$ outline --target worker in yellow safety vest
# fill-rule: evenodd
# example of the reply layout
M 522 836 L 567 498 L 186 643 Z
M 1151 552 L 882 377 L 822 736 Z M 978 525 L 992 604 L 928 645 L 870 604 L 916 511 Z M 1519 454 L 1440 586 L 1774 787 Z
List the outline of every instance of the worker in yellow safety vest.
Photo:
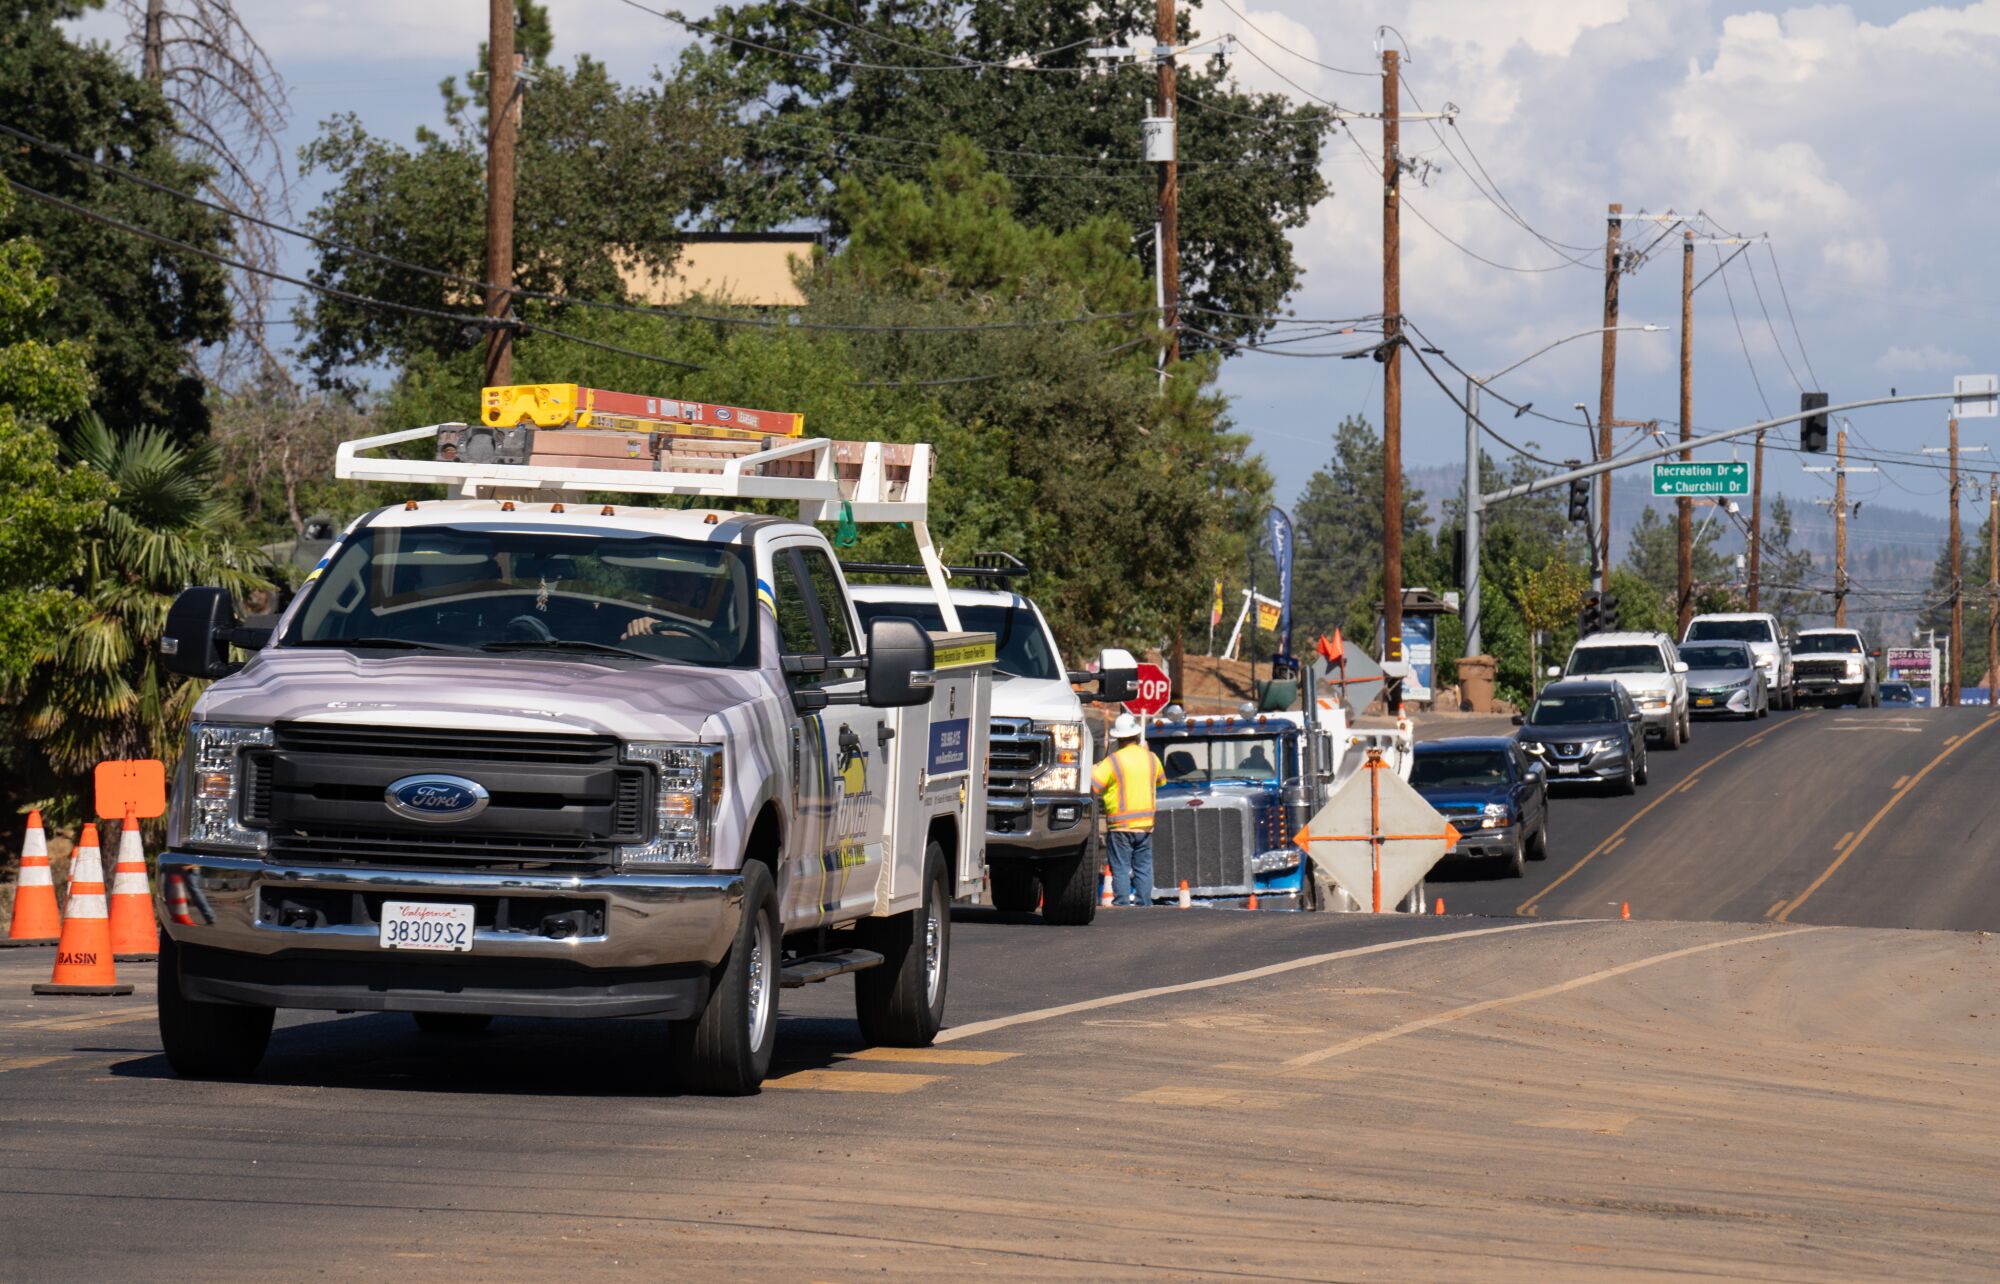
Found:
M 1153 878 L 1152 839 L 1157 789 L 1165 777 L 1159 761 L 1144 745 L 1142 724 L 1132 713 L 1123 713 L 1114 721 L 1111 732 L 1113 750 L 1093 771 L 1094 788 L 1102 797 L 1107 820 L 1113 895 L 1115 905 L 1143 906 L 1152 904 Z

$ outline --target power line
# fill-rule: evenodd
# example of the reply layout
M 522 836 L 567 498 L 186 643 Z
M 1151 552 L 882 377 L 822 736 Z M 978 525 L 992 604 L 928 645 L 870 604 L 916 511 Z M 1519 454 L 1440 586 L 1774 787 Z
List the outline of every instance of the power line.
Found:
M 1746 363 L 1767 419 L 1774 417 L 1769 401 L 1764 392 L 1742 328 L 1741 320 L 1736 308 L 1726 272 L 1722 272 L 1721 252 L 1719 247 L 1713 247 L 1719 262 L 1718 271 L 1721 275 L 1729 307 Z
M 1422 349 L 1406 344 L 1411 347 L 1412 354 L 1420 366 L 1445 395 L 1484 432 L 1494 440 L 1515 454 L 1543 466 L 1558 469 L 1572 467 L 1572 464 L 1545 459 L 1516 445 L 1487 425 L 1438 375 L 1424 358 Z
M 67 159 L 178 200 L 250 222 L 311 244 L 483 292 L 505 288 L 514 296 L 558 305 L 660 317 L 673 320 L 774 329 L 822 330 L 859 333 L 949 333 L 1031 329 L 1099 321 L 1121 320 L 1157 312 L 1153 306 L 1103 314 L 1087 313 L 1067 318 L 1048 318 L 1022 321 L 924 325 L 818 322 L 791 318 L 779 319 L 693 312 L 672 308 L 579 298 L 554 292 L 500 286 L 477 277 L 448 271 L 361 247 L 297 227 L 233 210 L 36 136 L 1 122 L 0 133 L 35 145 Z M 328 297 L 358 299 L 368 297 L 275 275 Z M 417 305 L 392 305 L 407 310 Z
M 1767 237 L 1764 243 L 1781 295 L 1785 310 L 1803 361 L 1816 386 L 1819 386 L 1819 380 L 1812 366 L 1790 303 L 1775 254 L 1774 248 Z
M 1267 33 L 1253 22 L 1247 15 L 1228 0 L 1217 0 L 1223 7 L 1233 14 L 1251 31 L 1293 57 L 1318 68 L 1340 74 L 1375 80 L 1380 73 L 1370 71 L 1360 71 L 1343 68 L 1324 63 L 1300 53 Z
M 1804 384 L 1799 379 L 1779 338 L 1772 318 L 1761 292 L 1754 266 L 1754 259 L 1746 260 L 1746 268 L 1758 303 L 1774 345 L 1788 374 L 1792 379 L 1797 389 L 1802 392 L 1806 391 Z

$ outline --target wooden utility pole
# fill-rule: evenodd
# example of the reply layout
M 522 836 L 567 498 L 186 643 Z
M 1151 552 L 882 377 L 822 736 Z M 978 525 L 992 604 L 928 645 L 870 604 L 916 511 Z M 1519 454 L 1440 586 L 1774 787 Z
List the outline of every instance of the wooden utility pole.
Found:
M 1159 216 L 1161 227 L 1158 270 L 1162 287 L 1163 311 L 1161 322 L 1166 331 L 1166 352 L 1169 363 L 1179 360 L 1179 342 L 1177 320 L 1178 286 L 1177 199 L 1178 142 L 1177 77 L 1175 58 L 1171 54 L 1160 59 L 1157 72 L 1160 107 L 1169 122 L 1170 140 L 1169 157 L 1159 167 Z M 1176 0 L 1156 0 L 1156 43 L 1171 48 L 1176 44 Z
M 489 0 L 487 187 L 484 315 L 490 318 L 484 379 L 488 387 L 512 383 L 511 362 L 512 330 L 507 325 L 493 323 L 510 317 L 513 275 L 513 232 L 516 176 L 515 153 L 517 120 L 514 101 L 516 89 L 515 0 Z
M 164 0 L 147 0 L 142 39 L 142 75 L 146 82 L 156 87 L 160 86 L 163 80 L 164 32 Z
M 1753 472 L 1752 508 L 1749 533 L 1748 568 L 1748 608 L 1753 612 L 1759 610 L 1761 543 L 1761 498 L 1764 464 L 1764 432 L 1756 433 Z
M 1995 676 L 2000 662 L 2000 473 L 1989 475 L 1988 489 L 1989 507 L 1989 592 L 1988 651 L 1984 678 L 1989 706 L 2000 705 L 2000 699 L 1996 699 L 1995 689 L 2000 683 Z
M 1694 256 L 1694 240 L 1692 230 L 1684 232 L 1681 313 L 1681 346 L 1679 415 L 1681 440 L 1686 443 L 1692 439 L 1692 308 Z M 1678 502 L 1677 556 L 1678 592 L 1677 636 L 1685 635 L 1693 615 L 1692 558 L 1693 521 L 1691 500 L 1683 496 Z M 1684 449 L 1680 455 L 1683 462 L 1692 461 L 1692 449 Z
M 1620 243 L 1622 203 L 1613 202 L 1608 206 L 1600 380 L 1600 406 L 1598 420 L 1598 459 L 1607 461 L 1611 458 L 1615 392 L 1615 373 L 1619 308 L 1619 280 L 1621 273 Z M 1608 470 L 1600 475 L 1599 511 L 1600 592 L 1608 593 L 1611 568 L 1611 507 L 1612 473 Z
M 1963 652 L 1963 613 L 1961 559 L 1962 549 L 1959 507 L 1960 482 L 1958 420 L 1954 417 L 1949 420 L 1949 453 L 1950 459 L 1949 482 L 1950 515 L 1949 536 L 1950 547 L 1951 641 L 1950 660 L 1947 666 L 1947 705 L 1959 705 L 1959 673 Z
M 1846 445 L 1848 433 L 1843 429 L 1837 433 L 1837 461 L 1835 472 L 1835 620 L 1836 627 L 1846 627 L 1847 561 Z
M 1383 52 L 1383 212 L 1382 216 L 1384 361 L 1383 490 L 1383 524 L 1384 660 L 1400 660 L 1403 654 L 1401 634 L 1402 595 L 1402 513 L 1400 444 L 1401 414 L 1400 349 L 1402 341 L 1400 302 L 1399 186 L 1401 168 L 1399 118 L 1399 51 L 1389 48 Z

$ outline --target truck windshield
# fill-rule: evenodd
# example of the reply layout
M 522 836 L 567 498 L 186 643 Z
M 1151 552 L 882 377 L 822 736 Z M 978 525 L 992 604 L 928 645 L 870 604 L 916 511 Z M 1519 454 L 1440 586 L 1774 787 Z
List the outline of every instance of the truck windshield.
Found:
M 1493 750 L 1457 751 L 1424 753 L 1420 749 L 1413 763 L 1410 784 L 1420 787 L 1481 787 L 1505 783 L 1507 777 L 1505 752 Z
M 1862 650 L 1860 643 L 1852 635 L 1836 633 L 1822 634 L 1804 634 L 1799 637 L 1793 648 L 1795 654 L 1859 654 Z
M 1279 737 L 1227 737 L 1213 740 L 1175 740 L 1151 743 L 1150 747 L 1162 763 L 1165 779 L 1168 783 L 1191 784 L 1222 781 L 1275 781 L 1281 779 L 1280 768 L 1286 761 Z
M 1740 644 L 1715 643 L 1703 645 L 1689 645 L 1681 649 L 1681 657 L 1693 670 L 1710 669 L 1734 669 L 1747 667 L 1752 663 L 1747 647 Z
M 1622 673 L 1660 673 L 1666 671 L 1662 654 L 1658 647 L 1646 644 L 1579 647 L 1572 653 L 1567 672 L 1571 675 L 1598 675 Z
M 964 630 L 994 633 L 997 645 L 995 672 L 1026 678 L 1050 680 L 1063 676 L 1057 665 L 1055 652 L 1033 611 L 1025 608 L 995 604 L 981 605 L 960 605 L 957 612 Z M 941 611 L 934 601 L 918 602 L 855 601 L 864 629 L 874 617 L 914 618 L 923 628 L 936 633 L 946 630 Z
M 1612 723 L 1620 720 L 1614 699 L 1608 695 L 1576 695 L 1572 696 L 1545 696 L 1535 704 L 1527 721 L 1536 726 L 1558 726 Z
M 1691 623 L 1686 636 L 1688 641 L 1730 641 L 1767 643 L 1775 640 L 1770 621 L 1758 619 L 1697 619 Z
M 295 646 L 472 650 L 545 655 L 589 653 L 710 666 L 745 666 L 755 662 L 753 579 L 744 549 L 620 531 L 574 529 L 557 531 L 478 527 L 366 527 L 344 542 L 315 581 L 281 644 Z

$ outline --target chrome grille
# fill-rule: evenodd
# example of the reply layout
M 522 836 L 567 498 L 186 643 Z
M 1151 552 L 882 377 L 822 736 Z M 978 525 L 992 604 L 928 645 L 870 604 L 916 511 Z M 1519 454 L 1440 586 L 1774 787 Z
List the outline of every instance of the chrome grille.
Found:
M 1844 657 L 1836 659 L 1799 659 L 1794 662 L 1794 677 L 1825 677 L 1845 679 L 1847 661 Z
M 993 718 L 990 725 L 988 800 L 1027 800 L 1034 780 L 1045 768 L 1052 754 L 1052 738 L 1049 733 L 1036 730 L 1032 720 L 1023 718 Z
M 1187 882 L 1192 894 L 1242 894 L 1251 890 L 1250 860 L 1251 830 L 1247 805 L 1205 801 L 1203 806 L 1162 809 L 1156 813 L 1153 845 L 1155 893 L 1176 892 L 1182 879 Z

